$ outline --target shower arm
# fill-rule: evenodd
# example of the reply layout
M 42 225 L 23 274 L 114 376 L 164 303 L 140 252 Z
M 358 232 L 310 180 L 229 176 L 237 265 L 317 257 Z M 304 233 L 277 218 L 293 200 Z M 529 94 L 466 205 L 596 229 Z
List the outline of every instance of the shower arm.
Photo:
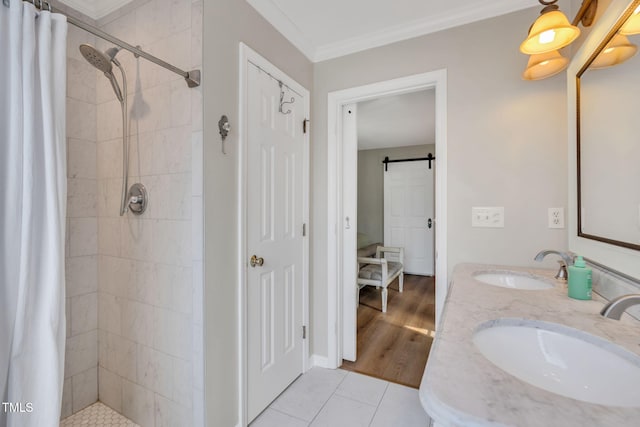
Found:
M 123 166 L 122 164 L 123 174 L 121 202 L 120 216 L 122 216 L 126 213 L 128 205 L 127 201 L 128 187 L 129 152 L 129 146 L 127 116 L 127 105 L 128 93 L 126 75 L 124 70 L 119 61 L 112 59 L 112 61 L 119 69 L 123 80 L 122 100 L 120 101 L 122 114 L 122 119 L 123 129 L 122 133 L 123 139 Z

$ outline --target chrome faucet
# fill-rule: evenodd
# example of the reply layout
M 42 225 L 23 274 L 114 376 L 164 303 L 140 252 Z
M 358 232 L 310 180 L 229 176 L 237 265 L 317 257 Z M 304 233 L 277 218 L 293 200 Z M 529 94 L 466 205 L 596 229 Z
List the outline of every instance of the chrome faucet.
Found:
M 608 302 L 601 311 L 600 314 L 605 317 L 611 319 L 620 320 L 622 315 L 629 307 L 640 304 L 640 294 L 631 294 L 629 295 L 624 295 L 616 298 Z
M 555 254 L 561 257 L 563 261 L 560 261 L 560 267 L 558 272 L 555 276 L 556 279 L 564 280 L 566 281 L 568 276 L 567 271 L 567 267 L 573 265 L 575 256 L 572 252 L 563 252 L 555 250 L 542 250 L 535 256 L 534 260 L 540 262 L 549 254 Z

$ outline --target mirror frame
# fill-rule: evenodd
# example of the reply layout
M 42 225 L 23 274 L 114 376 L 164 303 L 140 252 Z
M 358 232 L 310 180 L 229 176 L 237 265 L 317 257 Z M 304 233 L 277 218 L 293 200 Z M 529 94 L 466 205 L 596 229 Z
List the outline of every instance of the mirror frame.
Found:
M 582 214 L 581 157 L 581 95 L 580 88 L 582 75 L 588 70 L 590 66 L 597 57 L 606 47 L 631 15 L 640 4 L 640 0 L 633 0 L 618 19 L 610 30 L 593 51 L 577 73 L 575 77 L 576 109 L 576 145 L 577 197 L 577 233 L 578 237 L 594 240 L 613 245 L 635 250 L 640 251 L 640 244 L 636 244 L 587 233 L 582 232 Z

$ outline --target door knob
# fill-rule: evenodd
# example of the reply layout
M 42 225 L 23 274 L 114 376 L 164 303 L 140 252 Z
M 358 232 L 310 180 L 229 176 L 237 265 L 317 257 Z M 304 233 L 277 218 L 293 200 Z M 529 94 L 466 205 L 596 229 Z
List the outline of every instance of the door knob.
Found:
M 258 257 L 255 255 L 253 255 L 250 260 L 250 263 L 251 267 L 261 266 L 264 264 L 264 260 L 262 257 Z
M 433 228 L 432 227 L 432 225 L 433 223 L 431 218 L 429 218 L 427 224 L 429 229 Z

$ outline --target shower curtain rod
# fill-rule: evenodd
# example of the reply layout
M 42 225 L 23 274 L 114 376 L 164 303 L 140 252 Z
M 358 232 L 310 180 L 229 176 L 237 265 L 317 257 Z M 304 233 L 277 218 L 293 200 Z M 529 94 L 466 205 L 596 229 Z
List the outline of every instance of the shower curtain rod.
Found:
M 183 77 L 190 88 L 197 87 L 200 85 L 201 74 L 199 70 L 185 71 L 176 67 L 125 42 L 93 26 L 53 8 L 47 1 L 41 0 L 21 0 L 33 4 L 38 10 L 48 10 L 52 12 L 59 13 L 67 17 L 67 22 L 77 27 L 120 47 L 132 53 L 137 57 L 141 57 Z

